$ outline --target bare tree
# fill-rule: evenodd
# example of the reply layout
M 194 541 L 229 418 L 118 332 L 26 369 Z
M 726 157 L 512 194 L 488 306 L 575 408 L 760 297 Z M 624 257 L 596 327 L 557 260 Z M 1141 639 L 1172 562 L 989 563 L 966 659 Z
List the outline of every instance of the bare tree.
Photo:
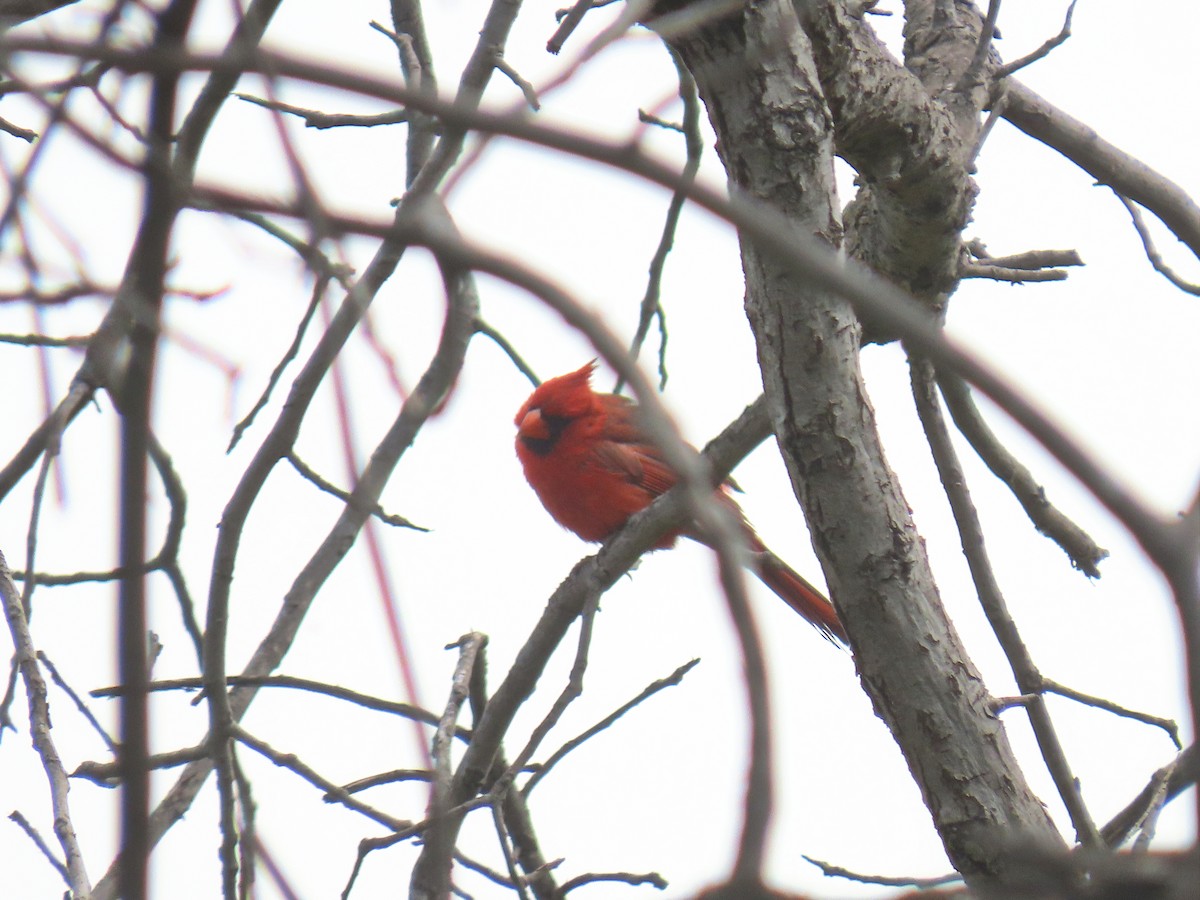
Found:
M 529 794 L 581 745 L 686 676 L 694 662 L 654 682 L 612 713 L 572 733 L 569 713 L 582 692 L 600 599 L 662 534 L 697 517 L 717 536 L 721 583 L 743 667 L 750 735 L 744 770 L 725 774 L 744 797 L 733 865 L 707 896 L 778 896 L 766 886 L 772 807 L 777 797 L 768 660 L 738 563 L 737 530 L 724 526 L 713 483 L 773 434 L 848 637 L 862 687 L 903 755 L 957 878 L 984 896 L 1185 896 L 1194 889 L 1197 852 L 1116 854 L 1125 840 L 1145 852 L 1163 806 L 1195 783 L 1195 746 L 1184 747 L 1172 722 L 1057 683 L 1043 673 L 1009 610 L 968 487 L 955 430 L 1083 576 L 1097 577 L 1106 554 L 1082 524 L 1051 503 L 1030 468 L 995 433 L 975 397 L 985 395 L 1018 423 L 1120 523 L 1171 587 L 1183 646 L 1193 725 L 1200 711 L 1200 496 L 1178 500 L 1181 515 L 1165 519 L 1008 380 L 947 338 L 943 329 L 951 296 L 968 277 L 1020 283 L 1060 280 L 1082 262 L 1074 251 L 1023 248 L 995 258 L 965 231 L 984 182 L 975 165 L 1001 118 L 1110 188 L 1127 208 L 1153 267 L 1183 292 L 1197 290 L 1161 260 L 1142 213 L 1149 212 L 1193 253 L 1200 253 L 1200 214 L 1184 190 L 1092 132 L 1017 80 L 1069 37 L 1073 3 L 1059 36 L 1007 63 L 995 49 L 1000 0 L 983 10 L 968 3 L 908 0 L 897 57 L 876 33 L 871 2 L 630 2 L 614 12 L 588 0 L 562 11 L 549 50 L 573 54 L 558 76 L 537 88 L 507 51 L 519 2 L 491 2 L 461 33 L 478 32 L 453 90 L 417 0 L 393 0 L 390 24 L 370 23 L 394 54 L 393 71 L 331 63 L 270 41 L 287 8 L 275 1 L 74 6 L 15 27 L 58 4 L 10 4 L 1 42 L 5 96 L 21 102 L 1 127 L 9 191 L 0 223 L 6 310 L 31 310 L 35 328 L 3 336 L 45 405 L 6 418 L 18 432 L 0 475 L 0 509 L 22 523 L 24 546 L 0 548 L 0 587 L 16 652 L 0 726 L 30 730 L 33 757 L 45 769 L 50 813 L 13 812 L 14 819 L 76 899 L 148 896 L 148 860 L 205 791 L 216 795 L 200 858 L 217 848 L 223 897 L 248 896 L 267 877 L 282 896 L 300 896 L 257 831 L 258 808 L 276 802 L 249 759 L 264 758 L 304 782 L 303 795 L 340 806 L 362 837 L 356 860 L 345 860 L 345 897 L 368 865 L 387 866 L 412 897 L 445 898 L 464 871 L 495 895 L 556 898 L 594 883 L 665 886 L 670 873 L 573 871 L 544 850 Z M 448 699 L 439 709 L 418 704 L 418 638 L 398 617 L 381 526 L 423 531 L 387 505 L 389 483 L 440 426 L 443 410 L 470 389 L 467 353 L 484 338 L 532 381 L 538 346 L 485 317 L 485 301 L 502 284 L 565 321 L 630 386 L 681 485 L 584 558 L 559 586 L 500 678 L 487 679 L 488 635 L 471 630 L 451 646 Z M 458 209 L 471 180 L 493 178 L 488 157 L 498 146 L 531 146 L 580 168 L 579 193 L 607 170 L 657 186 L 670 197 L 629 337 L 585 301 L 586 279 L 565 287 L 540 265 L 536 246 L 512 252 L 508 235 L 481 236 Z M 735 228 L 764 393 L 698 455 L 686 442 L 636 359 L 657 336 L 660 375 L 669 371 L 664 275 L 681 214 L 702 208 Z M 946 610 L 900 481 L 885 453 L 862 370 L 863 347 L 900 341 L 907 355 L 913 398 L 981 604 L 1019 696 L 991 692 Z M 278 669 L 326 606 L 347 591 L 342 561 L 362 546 L 374 575 L 406 697 L 343 687 Z M 678 78 L 679 125 L 646 110 L 630 141 L 591 136 L 532 114 L 632 33 L 656 35 Z M 1052 693 L 1166 730 L 1181 752 L 1110 822 L 1096 821 L 1046 698 Z M 379 727 L 394 716 L 413 722 L 415 753 L 371 735 L 389 770 L 350 782 L 325 774 L 314 746 L 281 748 L 247 718 L 277 698 L 301 690 L 303 717 L 328 732 L 321 697 L 352 705 Z M 74 163 L 141 192 L 118 272 L 75 243 L 75 221 L 58 222 L 42 196 Z M 180 464 L 162 417 L 216 402 L 171 367 L 195 359 L 239 380 L 241 367 L 262 378 L 228 445 L 231 472 L 218 454 Z M 59 592 L 119 592 L 109 636 L 118 680 L 110 685 L 105 655 L 65 678 L 41 649 L 48 639 L 33 616 Z M 333 154 L 327 130 L 404 128 L 403 167 L 396 154 L 366 213 L 332 195 L 312 155 Z M 106 536 L 85 547 L 45 522 L 80 514 L 72 504 L 50 511 L 54 483 L 78 455 L 103 472 L 96 419 L 112 425 L 120 441 L 112 497 L 85 504 L 90 527 Z M 220 294 L 247 289 L 204 282 L 205 258 L 281 246 L 294 274 L 283 290 L 252 286 L 263 309 L 229 310 Z M 396 296 L 440 296 L 440 321 L 425 328 L 419 374 L 405 387 L 379 327 L 380 309 Z M 1017 706 L 1027 719 L 1072 833 L 1068 840 L 1041 801 L 1011 744 L 1000 712 Z M 365 358 L 391 398 L 389 423 L 356 423 L 347 382 Z M 119 787 L 120 832 L 104 874 L 88 873 L 95 821 L 108 807 L 89 782 Z M 231 363 L 213 343 L 175 326 L 175 312 L 248 334 L 256 352 Z M 169 647 L 187 646 L 191 677 L 155 679 L 162 615 L 147 605 L 173 603 Z M 64 759 L 100 755 L 58 719 L 52 724 L 48 699 L 61 691 L 103 740 L 102 755 L 70 770 Z M 205 476 L 226 466 L 218 523 L 197 521 L 187 499 L 214 493 Z M 706 112 L 728 186 L 699 178 Z M 239 165 L 264 147 L 278 179 L 272 186 L 248 185 Z M 94 695 L 116 699 L 117 737 L 70 682 L 86 678 Z M 51 378 L 50 354 L 83 351 L 65 390 Z M 241 588 L 251 566 L 276 578 L 266 596 Z M 187 726 L 182 690 L 199 690 L 206 718 Z M 563 685 L 536 690 L 561 655 L 572 659 Z M 305 507 L 288 508 L 280 482 L 303 479 Z M 836 166 L 855 172 L 854 195 L 843 208 Z M 421 603 L 453 603 L 452 574 Z M 54 335 L 47 321 L 83 323 L 79 337 Z M 650 146 L 678 130 L 672 163 Z M 492 845 L 481 852 L 473 822 L 489 820 Z M 404 863 L 375 862 L 386 848 L 409 847 Z M 459 490 L 454 466 L 425 477 Z M 449 547 L 445 558 L 468 562 L 480 547 Z M 474 441 L 470 420 L 453 419 L 457 441 Z M 337 159 L 342 180 L 366 157 Z M 28 700 L 28 726 L 17 716 L 19 686 Z M 277 292 L 293 302 L 285 312 L 268 308 Z M 370 640 L 344 618 L 330 626 Z M 72 155 L 44 159 L 62 139 Z M 255 522 L 273 516 L 275 542 Z M 482 102 L 505 90 L 516 105 Z M 221 229 L 200 247 L 197 228 Z

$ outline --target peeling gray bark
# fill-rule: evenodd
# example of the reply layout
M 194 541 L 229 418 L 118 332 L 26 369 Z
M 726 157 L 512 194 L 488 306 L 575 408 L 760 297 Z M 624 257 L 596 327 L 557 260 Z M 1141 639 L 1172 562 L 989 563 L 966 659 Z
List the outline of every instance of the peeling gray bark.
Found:
M 991 711 L 986 687 L 946 616 L 925 553 L 897 479 L 885 460 L 859 367 L 862 328 L 848 302 L 806 284 L 805 280 L 743 240 L 747 312 L 755 334 L 768 403 L 777 438 L 835 602 L 847 627 L 864 687 L 898 742 L 955 867 L 972 882 L 1002 877 L 1018 868 L 1006 855 L 1014 841 L 1061 846 L 1061 838 L 1017 765 L 1003 727 Z M 969 116 L 936 100 L 915 74 L 889 60 L 870 34 L 837 3 L 805 4 L 807 35 L 787 1 L 761 0 L 670 40 L 694 75 L 712 122 L 732 189 L 772 203 L 787 214 L 799 231 L 838 245 L 842 237 L 833 172 L 834 147 L 859 169 L 865 183 L 846 220 L 854 253 L 936 306 L 952 291 L 961 229 L 967 221 L 974 190 L 966 171 L 970 148 Z M 950 71 L 943 48 L 929 56 L 930 71 Z
M 895 61 L 862 19 L 851 16 L 840 2 L 805 3 L 805 22 L 824 93 L 834 115 L 837 153 L 859 173 L 860 191 L 846 208 L 847 253 L 925 302 L 939 316 L 957 284 L 962 231 L 968 222 L 977 188 L 967 172 L 978 129 L 978 110 L 986 99 L 980 86 L 960 94 L 953 89 L 975 50 L 978 21 L 971 30 L 968 13 L 961 13 L 953 25 L 935 22 L 932 2 L 907 4 L 906 66 Z M 868 326 L 866 340 L 891 340 L 895 335 L 874 333 Z

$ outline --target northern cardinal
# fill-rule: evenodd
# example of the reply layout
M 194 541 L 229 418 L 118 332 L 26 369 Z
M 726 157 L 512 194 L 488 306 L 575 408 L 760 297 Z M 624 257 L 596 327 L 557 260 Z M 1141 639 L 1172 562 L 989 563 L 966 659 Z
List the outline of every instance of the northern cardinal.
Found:
M 677 483 L 677 475 L 639 425 L 634 402 L 622 396 L 594 392 L 589 381 L 595 364 L 589 363 L 578 370 L 546 381 L 534 390 L 515 416 L 517 429 L 516 450 L 529 483 L 553 518 L 588 542 L 601 542 L 633 516 Z M 846 642 L 845 631 L 830 601 L 765 547 L 723 485 L 718 497 L 737 513 L 754 560 L 753 572 L 786 603 L 829 638 Z M 680 535 L 707 543 L 696 531 L 686 528 L 665 535 L 652 549 L 671 548 Z

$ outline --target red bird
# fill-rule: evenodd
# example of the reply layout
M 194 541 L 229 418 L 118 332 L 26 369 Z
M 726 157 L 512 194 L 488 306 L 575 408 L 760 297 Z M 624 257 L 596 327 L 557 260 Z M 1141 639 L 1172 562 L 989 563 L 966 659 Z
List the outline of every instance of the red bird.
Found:
M 595 363 L 589 363 L 578 370 L 546 381 L 533 392 L 514 417 L 517 428 L 516 450 L 527 479 L 552 517 L 586 541 L 599 543 L 620 528 L 632 515 L 677 484 L 678 476 L 637 422 L 635 403 L 622 396 L 594 392 L 589 384 Z M 719 497 L 738 514 L 755 561 L 753 572 L 788 605 L 830 638 L 846 642 L 844 629 L 830 601 L 765 547 L 725 488 L 720 489 Z M 652 549 L 670 548 L 680 535 L 708 543 L 694 530 L 685 529 L 665 535 Z

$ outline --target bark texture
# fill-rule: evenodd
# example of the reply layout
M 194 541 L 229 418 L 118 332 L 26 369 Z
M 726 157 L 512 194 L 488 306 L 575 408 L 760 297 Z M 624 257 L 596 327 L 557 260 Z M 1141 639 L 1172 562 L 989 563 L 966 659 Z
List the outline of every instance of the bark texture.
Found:
M 1015 840 L 1060 846 L 1059 834 L 1023 777 L 1000 722 L 990 711 L 990 695 L 947 618 L 900 485 L 885 460 L 859 367 L 862 328 L 848 302 L 808 285 L 803 277 L 743 240 L 747 311 L 755 335 L 772 422 L 833 596 L 850 636 L 863 685 L 899 743 L 953 864 L 971 881 L 1001 878 L 1017 869 L 1006 853 Z M 708 109 L 732 191 L 770 202 L 787 214 L 799 232 L 838 245 L 843 235 L 832 168 L 835 151 L 858 167 L 863 182 L 846 220 L 852 252 L 938 308 L 953 288 L 960 238 L 975 193 L 969 177 L 972 91 L 955 95 L 956 104 L 941 103 L 916 75 L 890 60 L 866 28 L 838 3 L 804 3 L 802 29 L 790 2 L 761 0 L 669 38 L 692 72 Z M 954 82 L 949 54 L 931 46 L 928 67 L 944 85 Z

